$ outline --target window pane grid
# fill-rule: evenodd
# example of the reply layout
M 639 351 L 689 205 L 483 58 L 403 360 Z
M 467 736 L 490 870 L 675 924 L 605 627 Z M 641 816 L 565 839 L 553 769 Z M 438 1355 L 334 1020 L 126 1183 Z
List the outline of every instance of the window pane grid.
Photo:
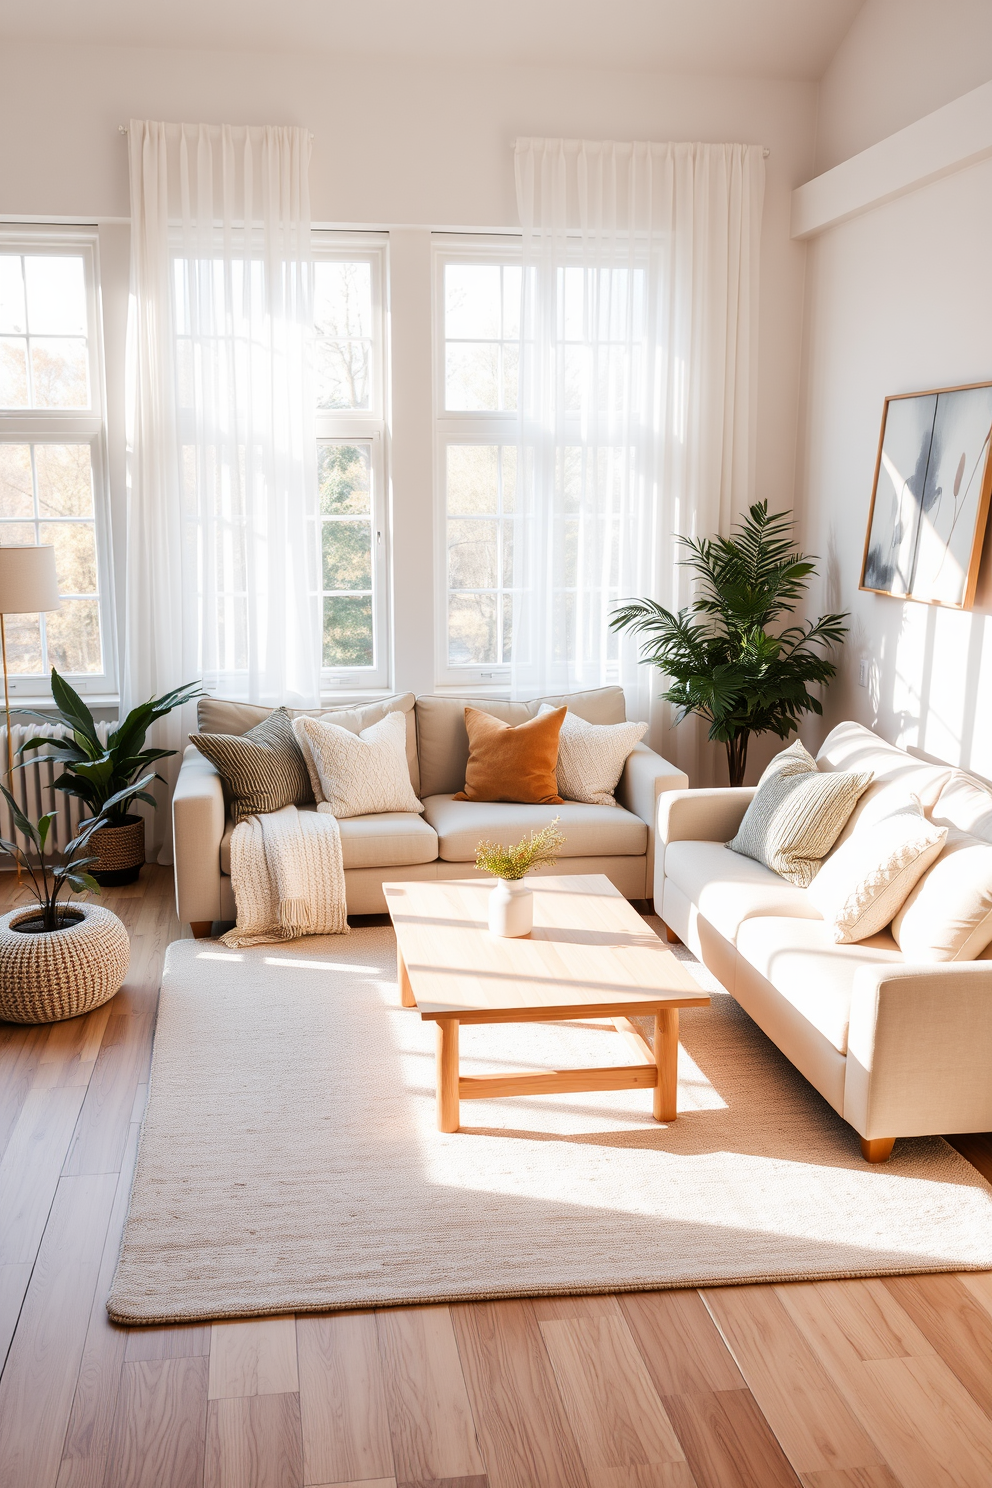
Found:
M 84 261 L 81 255 L 43 255 L 0 252 L 0 407 L 7 409 L 56 409 L 81 410 L 90 408 L 88 328 Z
M 325 668 L 374 669 L 376 665 L 375 608 L 375 547 L 373 533 L 374 492 L 371 440 L 344 440 L 322 439 L 318 441 L 318 461 L 322 630 L 322 663 Z
M 516 446 L 503 445 L 472 445 L 451 443 L 446 452 L 447 646 L 448 665 L 454 667 L 502 666 L 510 663 L 512 651 L 512 568 L 516 518 L 515 513 Z

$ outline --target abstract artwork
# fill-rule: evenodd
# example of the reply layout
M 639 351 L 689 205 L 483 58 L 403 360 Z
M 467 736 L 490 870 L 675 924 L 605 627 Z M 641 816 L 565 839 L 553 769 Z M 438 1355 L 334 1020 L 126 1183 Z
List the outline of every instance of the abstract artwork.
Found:
M 862 570 L 861 588 L 886 595 L 965 609 L 973 604 L 992 483 L 992 387 L 991 383 L 886 398 Z

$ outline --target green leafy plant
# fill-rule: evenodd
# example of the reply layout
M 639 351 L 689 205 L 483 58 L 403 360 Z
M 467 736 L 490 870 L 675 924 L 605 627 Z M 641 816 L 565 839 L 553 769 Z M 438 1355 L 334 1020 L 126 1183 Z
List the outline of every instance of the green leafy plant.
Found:
M 186 684 L 131 710 L 124 720 L 109 730 L 106 745 L 100 741 L 92 711 L 53 667 L 51 677 L 52 693 L 56 707 L 54 715 L 21 709 L 26 715 L 47 723 L 60 723 L 67 733 L 61 738 L 33 737 L 23 744 L 17 753 L 44 747 L 49 751 L 44 757 L 64 765 L 64 772 L 53 782 L 56 789 L 80 799 L 92 817 L 103 816 L 105 826 L 123 826 L 133 803 L 140 800 L 155 807 L 157 803 L 145 787 L 163 778 L 147 766 L 177 753 L 173 750 L 143 749 L 147 731 L 154 722 L 202 693 L 199 683 Z M 33 762 L 21 760 L 20 769 Z
M 677 722 L 694 713 L 709 722 L 709 738 L 725 744 L 731 785 L 742 785 L 750 736 L 771 731 L 784 740 L 797 729 L 804 713 L 822 714 L 822 704 L 808 688 L 831 680 L 837 669 L 827 653 L 847 635 L 846 614 L 833 613 L 775 630 L 776 622 L 794 613 L 816 571 L 814 556 L 796 550 L 791 512 L 769 513 L 767 502 L 755 503 L 729 538 L 676 538 L 689 555 L 679 561 L 698 576 L 698 592 L 691 605 L 675 613 L 650 600 L 628 601 L 611 616 L 611 628 L 645 635 L 640 655 L 672 680 L 661 696 L 677 707 Z
M 0 837 L 0 851 L 11 857 L 28 876 L 39 911 L 29 928 L 54 932 L 78 918 L 67 903 L 59 903 L 59 896 L 67 889 L 78 893 L 88 891 L 99 893 L 99 885 L 86 869 L 97 857 L 86 852 L 94 832 L 108 824 L 105 815 L 85 821 L 76 837 L 62 850 L 58 863 L 48 845 L 52 823 L 59 814 L 55 811 L 43 814 L 35 824 L 24 814 L 7 788 L 0 786 L 16 829 L 28 843 L 27 849 L 14 841 Z M 117 804 L 114 797 L 106 803 L 111 809 Z
M 551 823 L 539 831 L 533 832 L 514 846 L 507 847 L 491 841 L 482 841 L 477 845 L 476 868 L 505 880 L 519 880 L 537 866 L 554 866 L 566 838 L 557 825 L 560 819 L 556 816 Z

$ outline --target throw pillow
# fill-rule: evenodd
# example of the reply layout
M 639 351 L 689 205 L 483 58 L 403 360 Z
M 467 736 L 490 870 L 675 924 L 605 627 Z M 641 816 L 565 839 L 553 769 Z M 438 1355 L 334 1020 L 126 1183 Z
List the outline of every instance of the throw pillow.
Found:
M 814 759 L 798 738 L 793 744 L 776 754 L 766 767 L 758 783 L 759 787 L 767 780 L 781 774 L 787 775 L 815 773 L 818 768 Z
M 455 793 L 454 800 L 483 801 L 501 801 L 538 804 L 561 804 L 562 798 L 558 792 L 556 771 L 560 730 L 566 714 L 566 707 L 554 709 L 514 726 L 469 706 L 464 709 L 469 748 L 464 790 Z
M 910 891 L 940 854 L 947 837 L 947 829 L 928 822 L 918 801 L 864 829 L 837 848 L 825 861 L 808 889 L 809 898 L 828 924 L 835 944 L 851 944 L 876 934 L 889 924 L 902 906 Z
M 387 812 L 422 812 L 424 808 L 412 789 L 406 752 L 406 722 L 402 712 L 390 712 L 385 718 L 356 734 L 329 721 L 307 717 L 296 717 L 292 726 L 298 740 L 309 753 L 321 799 L 328 802 L 336 819 Z
M 288 805 L 311 805 L 314 799 L 305 760 L 298 744 L 286 708 L 277 708 L 258 724 L 242 735 L 196 734 L 188 736 L 196 748 L 214 764 L 221 776 L 228 795 L 233 821 L 237 824 L 253 815 L 275 812 Z
M 759 784 L 735 838 L 726 845 L 734 851 L 757 860 L 799 887 L 808 888 L 858 800 L 873 778 L 871 772 L 807 772 L 789 775 L 780 770 Z
M 992 941 L 992 844 L 957 828 L 949 827 L 944 848 L 934 864 L 911 892 L 893 922 L 892 932 L 907 961 L 938 962 L 974 960 Z
M 589 723 L 568 709 L 561 724 L 556 772 L 558 793 L 565 799 L 591 804 L 617 806 L 614 792 L 628 757 L 647 730 L 647 723 L 628 722 L 600 725 Z M 537 717 L 555 712 L 551 704 L 542 704 Z

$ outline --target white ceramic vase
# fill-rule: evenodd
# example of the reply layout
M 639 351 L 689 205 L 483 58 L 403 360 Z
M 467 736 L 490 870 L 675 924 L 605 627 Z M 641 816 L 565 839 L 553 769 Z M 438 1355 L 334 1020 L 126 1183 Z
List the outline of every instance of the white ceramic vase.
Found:
M 512 938 L 528 935 L 533 927 L 533 893 L 527 878 L 516 880 L 499 880 L 490 894 L 488 920 L 490 933 L 495 936 Z

